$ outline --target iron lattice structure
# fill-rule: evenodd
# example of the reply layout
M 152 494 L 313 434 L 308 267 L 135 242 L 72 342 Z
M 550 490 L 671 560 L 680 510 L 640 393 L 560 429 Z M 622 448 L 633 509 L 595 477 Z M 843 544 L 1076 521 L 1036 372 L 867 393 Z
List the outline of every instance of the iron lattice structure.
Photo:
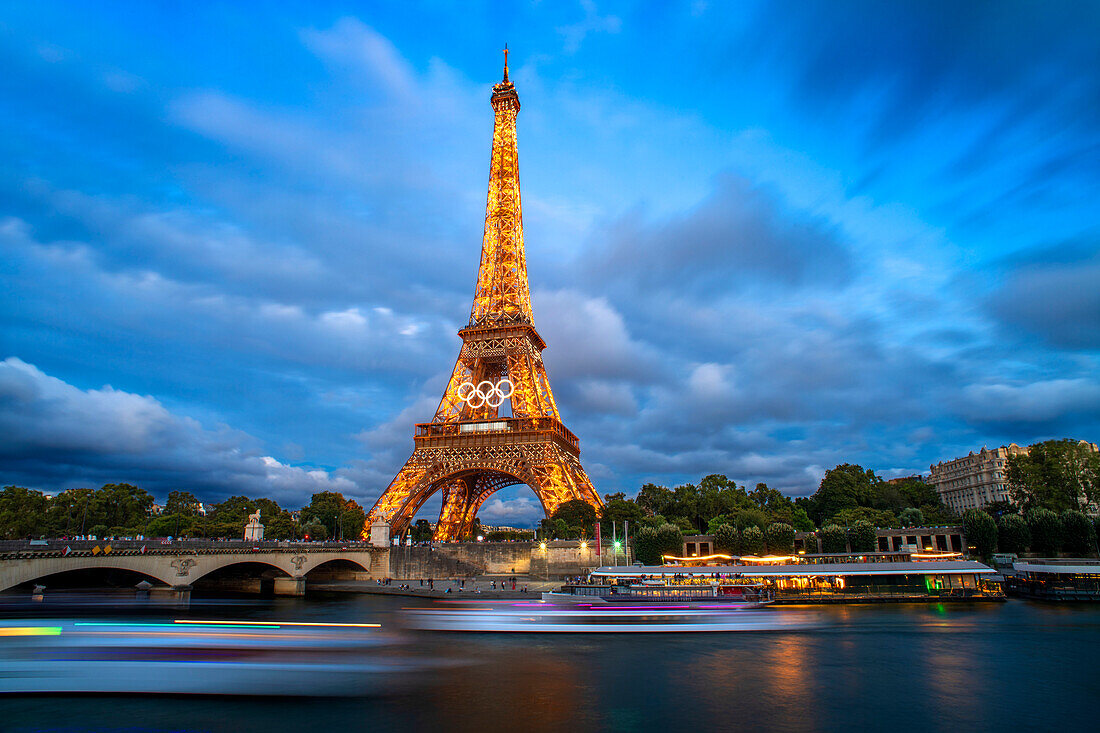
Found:
M 509 81 L 506 51 L 503 81 L 494 85 L 491 100 L 495 118 L 483 243 L 476 290 L 468 326 L 458 332 L 464 343 L 432 422 L 415 425 L 415 451 L 368 514 L 364 537 L 374 522 L 387 522 L 395 535 L 405 531 L 423 503 L 439 490 L 444 494 L 435 540 L 454 540 L 466 536 L 482 504 L 496 491 L 509 485 L 526 484 L 536 493 L 548 517 L 563 502 L 581 498 L 598 508 L 601 502 L 579 461 L 578 438 L 562 424 L 541 355 L 546 346 L 533 325 L 524 245 L 515 120 L 521 107 L 514 85 Z M 502 416 L 500 407 L 509 402 L 511 416 Z

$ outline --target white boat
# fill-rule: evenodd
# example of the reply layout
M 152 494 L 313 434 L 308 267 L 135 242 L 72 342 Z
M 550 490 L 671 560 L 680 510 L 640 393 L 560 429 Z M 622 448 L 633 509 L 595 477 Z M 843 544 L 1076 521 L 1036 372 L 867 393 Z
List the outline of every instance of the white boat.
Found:
M 538 602 L 477 603 L 472 601 L 441 609 L 419 609 L 410 611 L 408 623 L 414 628 L 436 631 L 471 632 L 574 633 L 659 633 L 769 631 L 789 630 L 810 627 L 804 616 L 788 613 L 777 613 L 770 610 L 735 610 L 728 604 L 650 604 L 634 603 L 619 605 L 607 602 L 588 604 L 574 602 L 567 605 Z

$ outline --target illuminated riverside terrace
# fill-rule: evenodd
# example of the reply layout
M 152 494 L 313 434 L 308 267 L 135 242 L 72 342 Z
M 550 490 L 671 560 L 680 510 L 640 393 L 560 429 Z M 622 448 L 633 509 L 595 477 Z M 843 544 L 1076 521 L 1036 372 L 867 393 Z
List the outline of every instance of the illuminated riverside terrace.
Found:
M 553 599 L 652 600 L 704 601 L 723 598 L 735 584 L 749 583 L 757 585 L 777 604 L 832 603 L 984 601 L 1005 599 L 999 584 L 991 580 L 996 571 L 982 563 L 961 559 L 950 553 L 940 557 L 919 554 L 914 558 L 905 552 L 861 555 L 791 557 L 737 558 L 739 564 L 720 564 L 734 560 L 728 556 L 711 556 L 709 565 L 698 558 L 676 558 L 674 563 L 658 566 L 601 567 L 590 573 L 585 582 L 565 585 Z

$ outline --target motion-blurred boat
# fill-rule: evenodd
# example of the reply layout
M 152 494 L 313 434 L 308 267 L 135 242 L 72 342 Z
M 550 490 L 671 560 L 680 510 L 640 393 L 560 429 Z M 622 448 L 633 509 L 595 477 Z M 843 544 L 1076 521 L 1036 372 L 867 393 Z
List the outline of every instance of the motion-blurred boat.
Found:
M 498 603 L 458 602 L 445 609 L 414 609 L 409 611 L 408 623 L 413 628 L 437 631 L 484 632 L 567 633 L 674 633 L 697 632 L 772 631 L 807 628 L 812 625 L 803 616 L 788 612 L 778 613 L 767 610 L 732 610 L 729 604 L 704 605 L 650 604 L 632 603 L 620 605 L 609 603 L 588 604 L 572 603 L 561 605 L 544 602 Z
M 297 695 L 330 696 L 359 695 L 392 688 L 404 674 L 424 666 L 394 653 L 395 638 L 381 632 L 377 624 L 339 624 L 250 621 L 178 621 L 138 623 L 90 620 L 7 621 L 0 623 L 0 693 L 122 693 L 236 695 Z

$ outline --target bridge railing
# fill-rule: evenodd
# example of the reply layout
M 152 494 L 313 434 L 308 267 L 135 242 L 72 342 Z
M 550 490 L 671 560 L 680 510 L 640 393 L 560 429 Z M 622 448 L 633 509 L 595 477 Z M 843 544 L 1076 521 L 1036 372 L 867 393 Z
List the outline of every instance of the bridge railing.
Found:
M 85 557 L 102 555 L 106 550 L 110 556 L 137 555 L 250 554 L 259 552 L 292 553 L 329 552 L 370 552 L 373 548 L 368 542 L 354 541 L 306 542 L 302 541 L 264 541 L 172 540 L 148 539 L 144 540 L 126 539 L 78 540 L 57 539 L 41 541 L 16 540 L 0 541 L 0 560 L 42 557 L 61 557 L 66 556 Z

